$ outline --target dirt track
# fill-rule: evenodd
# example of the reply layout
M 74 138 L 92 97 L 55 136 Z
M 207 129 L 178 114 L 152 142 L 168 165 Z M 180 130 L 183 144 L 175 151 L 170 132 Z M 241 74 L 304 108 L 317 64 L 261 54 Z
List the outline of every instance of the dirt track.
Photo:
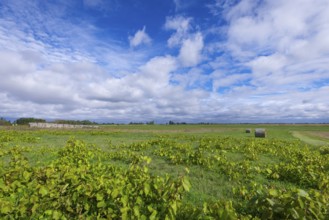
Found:
M 329 132 L 322 132 L 318 131 L 320 132 L 307 132 L 313 136 L 317 136 L 322 138 L 329 139 Z

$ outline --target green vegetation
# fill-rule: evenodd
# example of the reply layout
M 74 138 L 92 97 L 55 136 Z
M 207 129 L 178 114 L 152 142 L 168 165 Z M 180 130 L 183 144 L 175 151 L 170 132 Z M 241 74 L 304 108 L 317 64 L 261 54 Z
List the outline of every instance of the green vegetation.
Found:
M 2 117 L 0 119 L 0 126 L 10 126 L 11 124 L 11 122 L 7 120 Z
M 83 129 L 77 130 L 35 129 L 31 130 L 24 127 L 15 127 L 8 129 L 0 129 L 0 188 L 0 219 L 166 219 L 329 219 L 329 145 L 307 145 L 300 136 L 296 138 L 296 134 L 313 134 L 312 138 L 325 141 L 329 130 L 326 125 L 156 125 L 112 125 L 93 130 Z M 260 127 L 265 128 L 268 134 L 267 138 L 254 138 L 252 133 L 245 133 L 246 128 L 256 129 Z
M 301 140 L 306 143 L 311 144 L 309 145 L 314 145 L 319 146 L 329 144 L 329 139 L 325 139 L 315 135 L 311 135 L 306 132 L 300 132 L 294 131 L 296 132 L 292 132 L 293 136 L 300 139 Z
M 20 118 L 16 120 L 15 123 L 19 125 L 27 125 L 32 122 L 45 122 L 47 121 L 43 119 L 31 118 Z
M 81 125 L 93 125 L 97 124 L 97 123 L 89 121 L 90 120 L 56 120 L 52 123 L 62 124 L 66 124 Z

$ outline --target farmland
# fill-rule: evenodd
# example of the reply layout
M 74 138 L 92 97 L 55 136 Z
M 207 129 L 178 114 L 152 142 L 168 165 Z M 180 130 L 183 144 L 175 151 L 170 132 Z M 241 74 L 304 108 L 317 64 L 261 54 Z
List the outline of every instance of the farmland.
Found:
M 0 127 L 0 175 L 0 218 L 5 219 L 29 218 L 36 219 L 184 219 L 329 219 L 329 125 L 273 125 L 235 124 L 233 125 L 118 125 L 102 126 L 98 129 L 42 129 L 23 127 Z M 252 131 L 249 135 L 245 129 L 266 128 L 266 138 L 255 138 Z

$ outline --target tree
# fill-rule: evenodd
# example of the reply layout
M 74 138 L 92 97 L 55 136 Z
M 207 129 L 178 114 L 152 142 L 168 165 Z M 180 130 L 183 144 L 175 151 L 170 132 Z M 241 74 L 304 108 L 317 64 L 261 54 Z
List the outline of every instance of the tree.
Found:
M 0 119 L 0 126 L 7 126 L 11 125 L 11 122 L 7 120 L 2 117 Z
M 65 124 L 80 125 L 93 125 L 97 124 L 96 122 L 92 122 L 88 120 L 81 120 L 83 121 L 77 120 L 66 120 L 58 119 L 60 120 L 55 120 L 54 123 L 59 124 Z
M 43 119 L 31 118 L 20 118 L 16 120 L 15 123 L 19 125 L 27 125 L 32 122 L 39 122 L 43 123 L 47 121 Z

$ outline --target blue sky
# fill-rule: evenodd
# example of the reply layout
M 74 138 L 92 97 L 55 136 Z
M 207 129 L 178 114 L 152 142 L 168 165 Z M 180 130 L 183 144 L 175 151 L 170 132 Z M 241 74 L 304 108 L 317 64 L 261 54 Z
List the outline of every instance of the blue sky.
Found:
M 0 8 L 0 117 L 34 117 L 52 119 L 87 119 L 108 122 L 150 121 L 165 122 L 171 120 L 183 122 L 329 122 L 329 2 L 325 0 L 145 0 L 48 0 L 1 0 Z

